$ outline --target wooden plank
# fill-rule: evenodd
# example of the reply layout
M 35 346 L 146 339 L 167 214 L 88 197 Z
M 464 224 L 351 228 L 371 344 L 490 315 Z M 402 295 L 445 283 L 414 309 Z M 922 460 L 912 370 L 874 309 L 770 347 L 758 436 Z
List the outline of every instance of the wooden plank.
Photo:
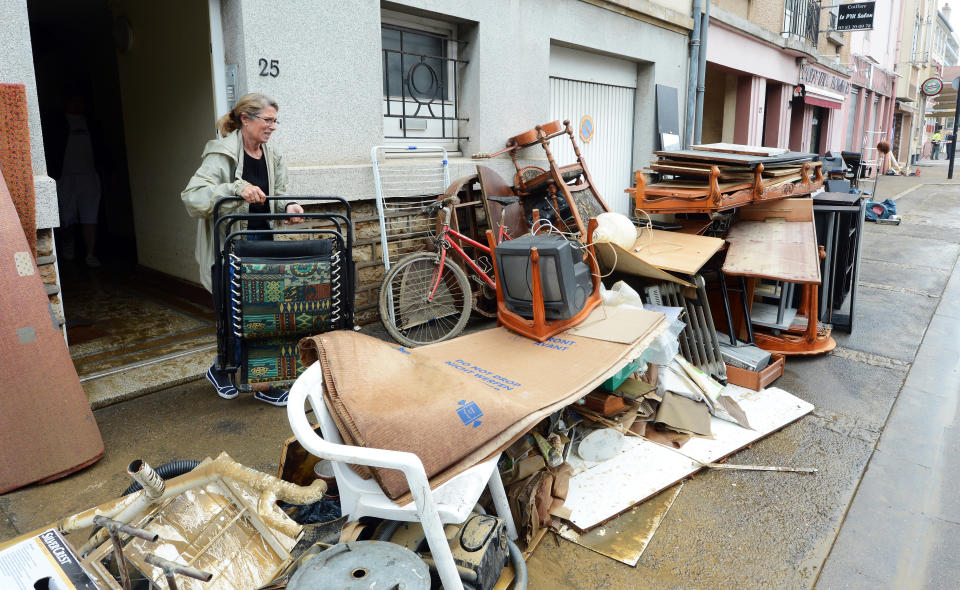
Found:
M 739 213 L 739 221 L 762 221 L 774 218 L 789 221 L 813 221 L 813 200 L 808 197 L 800 197 L 764 202 L 758 202 L 742 208 Z
M 693 150 L 728 153 L 737 154 L 759 156 L 779 156 L 790 151 L 784 148 L 775 148 L 737 144 L 723 143 L 714 143 L 712 144 L 702 144 L 689 146 Z
M 814 226 L 812 221 L 795 222 L 776 220 L 772 221 L 739 221 L 731 229 L 726 239 L 730 244 L 723 267 L 723 272 L 736 276 L 759 277 L 804 284 L 820 284 L 819 258 Z
M 710 168 L 693 168 L 684 166 L 655 164 L 651 164 L 649 170 L 656 172 L 678 175 L 702 177 L 707 179 L 711 173 Z M 728 181 L 749 181 L 753 178 L 752 173 L 745 169 L 740 169 L 736 172 L 728 172 L 721 169 L 718 179 Z
M 686 233 L 643 229 L 632 248 L 628 250 L 613 244 L 596 245 L 596 251 L 601 263 L 606 269 L 614 268 L 619 271 L 655 279 L 664 280 L 689 285 L 686 281 L 681 280 L 668 273 L 673 272 L 689 275 L 696 274 L 702 267 L 725 244 L 722 239 Z
M 764 169 L 763 176 L 768 177 L 778 177 L 791 175 L 800 173 L 803 167 L 799 166 L 788 166 L 790 167 Z
M 670 158 L 676 160 L 689 160 L 753 166 L 761 162 L 765 167 L 769 164 L 786 164 L 799 163 L 813 160 L 816 154 L 797 152 L 788 152 L 782 155 L 769 157 L 761 156 L 752 156 L 741 154 L 735 154 L 719 152 L 709 152 L 693 150 L 673 150 L 669 151 L 655 151 L 654 155 Z
M 672 181 L 666 181 L 648 185 L 648 190 L 652 188 L 686 188 L 695 189 L 701 187 L 709 188 L 702 182 L 694 180 L 674 180 Z M 752 183 L 736 182 L 722 182 L 717 185 L 721 192 L 730 192 L 750 187 Z

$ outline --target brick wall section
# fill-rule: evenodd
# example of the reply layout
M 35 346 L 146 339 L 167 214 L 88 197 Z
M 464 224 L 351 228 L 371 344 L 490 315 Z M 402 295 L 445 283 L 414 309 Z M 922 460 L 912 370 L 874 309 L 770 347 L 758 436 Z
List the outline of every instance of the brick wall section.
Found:
M 379 321 L 378 301 L 380 285 L 385 273 L 383 265 L 379 218 L 374 200 L 350 202 L 354 228 L 354 245 L 353 258 L 356 265 L 357 274 L 355 304 L 356 323 L 362 325 Z M 423 210 L 410 210 L 403 213 L 387 213 L 388 225 L 394 228 L 395 237 L 390 239 L 388 246 L 393 261 L 404 255 L 421 249 L 428 244 L 427 238 L 418 236 L 405 239 L 398 239 L 402 227 L 421 228 L 432 222 Z M 308 212 L 332 212 L 343 213 L 343 206 L 306 205 L 304 209 Z M 307 221 L 300 227 L 309 228 L 329 227 L 324 221 Z M 309 239 L 310 236 L 288 236 L 280 239 Z
M 783 29 L 785 1 L 781 0 L 750 0 L 749 15 L 748 19 L 754 23 L 766 29 L 779 35 Z
M 57 263 L 54 253 L 54 243 L 53 228 L 37 230 L 37 262 L 38 272 L 44 285 L 55 315 L 59 324 L 64 326 L 64 312 L 60 296 L 60 288 L 58 281 Z

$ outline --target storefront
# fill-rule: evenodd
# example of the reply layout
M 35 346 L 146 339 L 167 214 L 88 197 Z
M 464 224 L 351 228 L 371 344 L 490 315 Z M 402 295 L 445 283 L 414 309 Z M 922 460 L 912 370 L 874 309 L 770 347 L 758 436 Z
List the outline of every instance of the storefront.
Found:
M 895 74 L 883 70 L 863 57 L 856 55 L 853 59 L 853 73 L 851 80 L 847 133 L 843 143 L 845 149 L 849 151 L 862 152 L 864 160 L 875 160 L 877 142 L 891 141 L 893 125 Z
M 850 87 L 849 79 L 819 65 L 804 64 L 799 71 L 799 87 L 795 93 L 791 125 L 791 149 L 823 154 L 828 151 L 838 151 L 842 148 L 843 116 L 849 109 L 846 98 Z
M 712 23 L 707 51 L 706 91 L 704 105 L 703 142 L 725 142 L 741 144 L 786 147 L 790 146 L 792 97 L 798 71 L 797 58 L 777 47 L 765 43 L 750 35 L 718 23 Z

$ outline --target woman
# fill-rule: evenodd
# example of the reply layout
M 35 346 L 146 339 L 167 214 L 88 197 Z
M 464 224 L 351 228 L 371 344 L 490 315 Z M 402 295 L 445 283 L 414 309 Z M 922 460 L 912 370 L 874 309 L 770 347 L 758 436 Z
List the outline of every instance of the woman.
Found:
M 902 170 L 892 153 L 890 144 L 886 141 L 882 141 L 877 144 L 877 150 L 879 153 L 879 159 L 878 172 L 881 174 L 896 175 L 902 175 Z
M 283 158 L 277 150 L 267 145 L 271 135 L 279 123 L 277 119 L 278 105 L 273 99 L 261 94 L 251 93 L 241 97 L 234 108 L 216 123 L 220 138 L 208 142 L 203 150 L 201 165 L 180 195 L 190 216 L 198 218 L 198 227 L 195 256 L 199 265 L 202 285 L 212 293 L 211 270 L 215 260 L 213 207 L 224 196 L 240 195 L 244 202 L 229 202 L 222 205 L 218 214 L 222 215 L 233 212 L 246 213 L 305 213 L 299 204 L 282 200 L 267 202 L 266 195 L 277 196 L 286 194 L 288 177 Z M 223 399 L 237 398 L 238 391 L 228 373 L 218 370 L 215 362 L 205 374 Z M 254 398 L 278 406 L 286 406 L 287 392 L 281 390 L 255 391 Z M 246 229 L 270 229 L 267 221 L 249 221 Z M 299 218 L 284 220 L 286 224 L 303 221 Z

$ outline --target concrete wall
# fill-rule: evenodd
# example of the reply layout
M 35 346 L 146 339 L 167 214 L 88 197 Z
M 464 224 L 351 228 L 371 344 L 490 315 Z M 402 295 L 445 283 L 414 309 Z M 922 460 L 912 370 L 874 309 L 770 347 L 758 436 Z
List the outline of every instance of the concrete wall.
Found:
M 131 23 L 134 33 L 134 46 L 128 53 L 118 54 L 118 62 L 139 265 L 198 282 L 198 271 L 194 256 L 196 221 L 188 216 L 180 198 L 180 193 L 199 164 L 202 149 L 206 141 L 215 137 L 211 69 L 209 57 L 209 29 L 206 3 L 193 0 L 171 0 L 162 4 L 145 3 L 138 0 L 124 0 L 116 5 L 116 13 L 125 15 Z
M 374 188 L 369 160 L 370 148 L 383 143 L 381 24 L 381 3 L 371 0 L 321 4 L 307 0 L 284 2 L 222 0 L 226 61 L 240 64 L 240 92 L 261 91 L 274 96 L 280 104 L 281 127 L 274 138 L 291 166 L 291 191 L 302 194 L 340 194 L 352 199 L 373 198 Z M 440 0 L 404 0 L 382 4 L 384 9 L 455 24 L 460 38 L 466 41 L 460 57 L 471 62 L 462 69 L 460 115 L 470 120 L 460 124 L 462 154 L 497 151 L 507 138 L 547 120 L 550 102 L 549 71 L 551 45 L 563 45 L 647 64 L 651 93 L 654 83 L 677 87 L 681 97 L 685 94 L 687 34 L 654 25 L 614 9 L 625 7 L 635 10 L 651 2 L 616 2 L 604 7 L 578 0 L 491 0 L 484 2 L 452 2 Z M 637 112 L 638 128 L 634 152 L 637 162 L 649 157 L 654 145 L 654 106 L 648 99 Z M 689 15 L 689 1 L 660 3 L 650 11 L 661 12 L 670 7 L 673 15 Z M 258 59 L 279 60 L 280 76 L 260 76 Z M 473 161 L 453 158 L 451 176 L 474 171 Z M 510 166 L 506 161 L 493 164 L 506 172 Z M 263 23 L 282 23 L 283 34 L 276 34 L 277 27 Z M 542 154 L 530 153 L 526 157 L 542 158 Z
M 46 175 L 46 162 L 43 146 L 36 78 L 34 72 L 30 32 L 26 0 L 0 0 L 0 32 L 0 83 L 24 84 L 26 88 L 30 131 L 31 157 L 34 174 L 36 201 L 37 225 L 38 229 L 51 228 L 59 225 L 59 218 L 55 182 Z
M 751 0 L 713 0 L 711 4 L 726 10 L 735 15 L 745 19 L 748 19 L 750 15 Z
M 722 141 L 724 118 L 724 104 L 726 89 L 726 73 L 708 64 L 706 74 L 704 96 L 702 138 L 702 143 L 717 143 Z

